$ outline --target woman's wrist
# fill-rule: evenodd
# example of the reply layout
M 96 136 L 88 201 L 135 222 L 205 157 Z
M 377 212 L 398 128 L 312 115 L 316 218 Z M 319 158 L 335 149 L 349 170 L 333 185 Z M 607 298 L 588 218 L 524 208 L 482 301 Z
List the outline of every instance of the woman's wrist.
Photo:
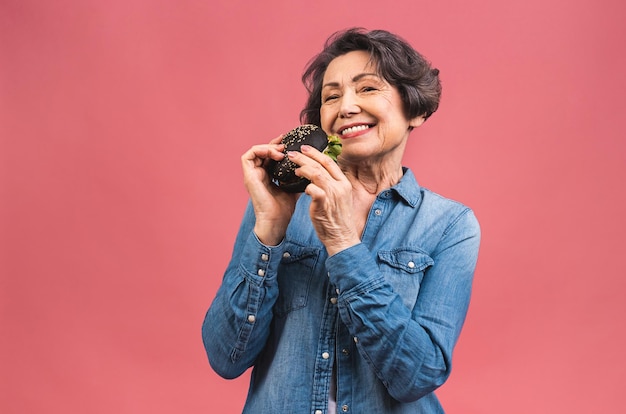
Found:
M 264 225 L 257 222 L 253 230 L 254 233 L 261 243 L 267 246 L 276 246 L 280 244 L 284 238 L 286 233 L 286 229 L 281 228 L 281 226 L 273 225 Z
M 332 256 L 342 251 L 352 247 L 360 243 L 360 239 L 348 239 L 325 244 L 326 249 L 329 256 Z

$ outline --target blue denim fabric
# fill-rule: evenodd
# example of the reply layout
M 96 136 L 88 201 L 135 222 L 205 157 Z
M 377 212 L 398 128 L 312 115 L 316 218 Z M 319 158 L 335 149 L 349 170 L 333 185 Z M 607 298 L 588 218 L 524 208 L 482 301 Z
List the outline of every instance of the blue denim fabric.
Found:
M 333 365 L 337 376 L 337 412 L 368 413 L 444 413 L 434 391 L 450 376 L 452 352 L 464 322 L 470 299 L 472 281 L 478 253 L 480 234 L 478 222 L 470 209 L 419 186 L 410 170 L 406 169 L 399 185 L 379 194 L 370 211 L 360 243 L 329 258 L 314 230 L 309 217 L 310 197 L 301 195 L 283 243 L 275 247 L 264 246 L 253 233 L 254 213 L 249 203 L 236 240 L 233 255 L 217 294 L 206 315 L 202 328 L 203 340 L 211 366 L 221 377 L 235 378 L 254 365 L 244 413 L 262 414 L 287 413 L 327 413 Z

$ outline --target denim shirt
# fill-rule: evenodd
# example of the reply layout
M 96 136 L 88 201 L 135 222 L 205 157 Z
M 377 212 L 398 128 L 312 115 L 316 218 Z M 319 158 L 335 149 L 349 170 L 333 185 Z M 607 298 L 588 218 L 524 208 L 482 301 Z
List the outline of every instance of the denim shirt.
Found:
M 460 333 L 468 308 L 480 237 L 479 225 L 472 211 L 460 203 L 444 198 L 418 185 L 411 171 L 405 168 L 403 178 L 396 186 L 379 194 L 371 207 L 360 243 L 330 257 L 317 236 L 309 216 L 310 198 L 304 194 L 300 197 L 283 241 L 276 247 L 262 245 L 253 232 L 255 216 L 249 203 L 235 242 L 232 258 L 225 272 L 223 281 L 207 313 L 202 327 L 203 341 L 212 368 L 223 378 L 236 378 L 253 365 L 249 392 L 243 412 L 257 414 L 293 413 L 327 414 L 332 377 L 336 379 L 336 404 L 338 413 L 444 413 L 434 392 L 450 375 L 453 349 Z

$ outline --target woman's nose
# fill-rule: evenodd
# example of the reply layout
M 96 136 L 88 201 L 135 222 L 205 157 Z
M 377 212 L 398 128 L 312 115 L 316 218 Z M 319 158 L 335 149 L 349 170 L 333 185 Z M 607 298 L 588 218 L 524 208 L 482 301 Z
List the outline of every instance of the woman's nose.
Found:
M 360 112 L 360 107 L 356 98 L 353 93 L 345 93 L 341 98 L 341 104 L 340 102 L 338 117 L 341 118 L 345 118 L 357 113 Z

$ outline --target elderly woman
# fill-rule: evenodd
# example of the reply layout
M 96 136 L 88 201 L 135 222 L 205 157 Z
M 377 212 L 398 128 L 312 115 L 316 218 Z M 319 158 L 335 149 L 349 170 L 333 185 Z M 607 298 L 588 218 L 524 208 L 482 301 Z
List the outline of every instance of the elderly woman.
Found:
M 297 175 L 311 180 L 303 195 L 284 192 L 271 182 L 264 166 L 269 159 L 280 160 L 285 156 L 280 136 L 266 144 L 253 146 L 242 157 L 244 180 L 250 199 L 223 281 L 203 323 L 203 339 L 211 366 L 221 377 L 234 378 L 254 366 L 244 413 L 440 413 L 444 412 L 434 392 L 450 375 L 452 354 L 467 312 L 480 238 L 479 226 L 471 209 L 419 186 L 411 170 L 401 165 L 409 134 L 437 110 L 441 91 L 437 70 L 401 38 L 386 31 L 353 29 L 331 35 L 322 52 L 311 61 L 303 76 L 310 95 L 300 120 L 320 126 L 327 134 L 339 136 L 344 147 L 336 163 L 318 150 L 304 145 L 299 152 L 287 152 L 289 159 L 298 165 Z

